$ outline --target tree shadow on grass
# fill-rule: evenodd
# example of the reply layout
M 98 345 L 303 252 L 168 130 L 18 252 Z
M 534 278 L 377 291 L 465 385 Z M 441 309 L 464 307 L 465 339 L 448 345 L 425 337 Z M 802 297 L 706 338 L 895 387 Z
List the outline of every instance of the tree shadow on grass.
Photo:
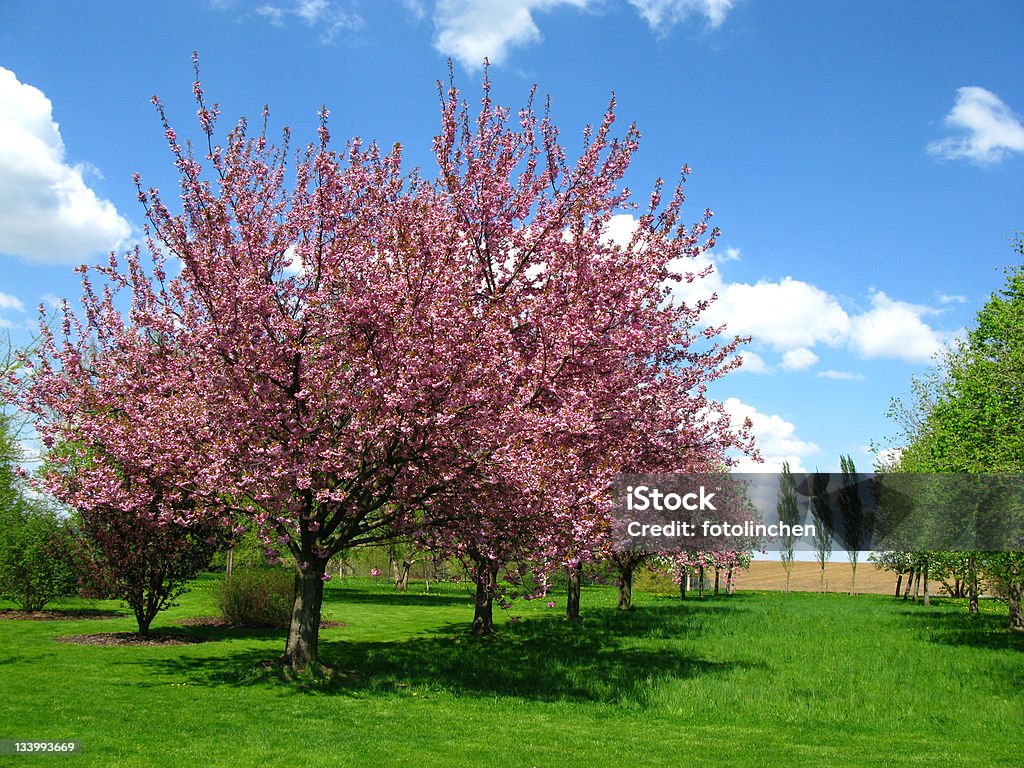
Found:
M 393 642 L 348 642 L 332 639 L 320 640 L 321 660 L 338 671 L 329 678 L 290 684 L 291 691 L 314 690 L 320 694 L 355 695 L 366 693 L 420 693 L 441 692 L 472 696 L 509 696 L 548 701 L 561 700 L 646 705 L 663 682 L 724 673 L 734 668 L 755 666 L 749 663 L 712 661 L 701 657 L 688 642 L 705 631 L 673 609 L 649 608 L 630 613 L 602 611 L 577 624 L 553 618 L 535 619 L 507 625 L 491 638 L 468 637 L 468 623 L 447 625 L 430 634 Z M 279 672 L 263 664 L 265 653 L 254 650 L 234 654 L 229 658 L 150 658 L 133 663 L 149 665 L 168 675 L 187 676 L 193 684 L 241 686 L 282 684 Z
M 429 593 L 396 590 L 392 592 L 368 591 L 356 588 L 341 587 L 324 589 L 324 605 L 347 605 L 370 604 L 386 606 L 408 606 L 431 607 L 462 605 L 472 605 L 474 599 L 467 591 L 464 595 L 443 592 Z
M 897 613 L 923 636 L 931 641 L 954 646 L 967 646 L 995 650 L 1024 652 L 1024 633 L 1007 631 L 1008 618 L 1002 615 L 982 614 L 971 615 L 967 612 L 948 608 L 927 610 L 902 610 Z

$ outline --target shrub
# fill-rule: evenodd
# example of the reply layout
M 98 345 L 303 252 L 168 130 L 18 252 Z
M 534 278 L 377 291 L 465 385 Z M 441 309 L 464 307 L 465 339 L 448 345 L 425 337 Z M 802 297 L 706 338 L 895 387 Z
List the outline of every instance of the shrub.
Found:
M 223 583 L 217 591 L 217 600 L 224 619 L 233 625 L 252 627 L 288 627 L 290 622 L 294 593 L 294 573 L 282 568 L 235 568 L 231 578 Z
M 44 507 L 23 502 L 3 510 L 0 516 L 0 597 L 15 601 L 23 611 L 41 610 L 47 603 L 56 598 L 74 594 L 77 589 L 77 576 L 74 564 L 72 538 L 66 523 L 53 511 Z

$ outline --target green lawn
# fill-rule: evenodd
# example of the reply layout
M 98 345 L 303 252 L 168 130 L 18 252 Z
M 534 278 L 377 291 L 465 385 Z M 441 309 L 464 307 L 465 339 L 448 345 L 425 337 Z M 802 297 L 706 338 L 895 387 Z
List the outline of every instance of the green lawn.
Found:
M 216 641 L 168 647 L 110 647 L 56 643 L 54 636 L 133 629 L 133 620 L 0 621 L 0 739 L 82 740 L 81 756 L 0 756 L 2 765 L 149 766 L 628 766 L 1004 766 L 1024 764 L 1024 638 L 1005 634 L 1005 608 L 994 604 L 976 621 L 950 600 L 929 608 L 872 596 L 748 593 L 699 601 L 635 593 L 635 611 L 615 612 L 613 589 L 593 588 L 583 591 L 584 619 L 578 627 L 563 622 L 564 599 L 553 610 L 538 602 L 514 605 L 515 623 L 502 612 L 497 637 L 479 640 L 465 636 L 473 612 L 465 587 L 449 585 L 397 595 L 384 584 L 352 580 L 328 585 L 324 616 L 348 625 L 321 631 L 321 656 L 342 672 L 330 683 L 306 687 L 281 681 L 257 665 L 283 650 L 283 631 L 180 628 Z M 155 620 L 154 631 L 168 630 L 186 616 L 213 615 L 213 577 L 204 577 L 178 606 Z M 115 607 L 117 603 L 69 602 L 50 607 Z

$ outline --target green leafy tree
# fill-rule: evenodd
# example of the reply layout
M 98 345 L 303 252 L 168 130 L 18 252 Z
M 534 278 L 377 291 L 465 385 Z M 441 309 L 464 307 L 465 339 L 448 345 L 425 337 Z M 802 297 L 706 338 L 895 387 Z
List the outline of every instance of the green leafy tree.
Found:
M 820 567 L 821 591 L 825 592 L 825 568 L 832 555 L 832 537 L 831 532 L 834 525 L 834 512 L 828 490 L 830 477 L 828 473 L 814 472 L 810 479 L 812 499 L 811 504 L 811 512 L 814 522 L 814 533 L 812 540 L 816 558 Z
M 41 500 L 29 496 L 16 469 L 21 458 L 12 417 L 0 413 L 0 597 L 14 601 L 25 611 L 40 610 L 53 599 L 76 592 L 77 582 L 72 550 L 72 537 L 66 520 Z
M 840 455 L 840 465 L 842 480 L 838 495 L 838 504 L 844 527 L 844 536 L 848 550 L 848 555 L 852 568 L 851 594 L 856 592 L 856 576 L 859 554 L 868 542 L 868 533 L 870 529 L 860 494 L 860 482 L 854 461 L 850 455 Z
M 790 527 L 800 524 L 800 517 L 797 494 L 796 481 L 791 471 L 787 460 L 783 465 L 779 480 L 779 490 L 776 509 L 780 523 L 786 524 Z M 795 548 L 797 537 L 790 532 L 781 537 L 781 559 L 786 572 L 786 592 L 790 591 L 791 574 L 795 555 Z
M 1024 407 L 1024 265 L 1008 268 L 1004 287 L 992 295 L 979 313 L 964 342 L 948 349 L 931 375 L 914 383 L 914 402 L 909 408 L 897 403 L 893 413 L 899 418 L 907 444 L 896 467 L 897 471 L 980 474 L 1019 474 L 1024 472 L 1024 419 L 1020 418 Z M 966 576 L 973 610 L 977 611 L 978 571 L 980 567 L 1004 584 L 1010 607 L 1010 629 L 1024 631 L 1021 599 L 1024 582 L 1024 544 L 1017 529 L 1004 544 L 1003 552 L 969 552 Z M 1019 235 L 1013 245 L 1017 254 L 1024 257 L 1024 240 Z M 1019 504 L 1010 509 L 1010 514 L 1019 514 Z M 982 515 L 981 522 L 991 522 Z

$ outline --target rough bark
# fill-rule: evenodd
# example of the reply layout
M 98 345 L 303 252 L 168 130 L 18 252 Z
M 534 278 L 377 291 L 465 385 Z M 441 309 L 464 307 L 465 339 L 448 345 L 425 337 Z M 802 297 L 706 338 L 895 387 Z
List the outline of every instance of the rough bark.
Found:
M 929 574 L 928 566 L 926 564 L 923 574 L 923 599 L 924 605 L 930 605 Z
M 579 620 L 580 616 L 581 583 L 582 579 L 582 563 L 577 563 L 567 568 L 568 595 L 567 600 L 566 616 L 568 620 L 573 621 Z
M 976 559 L 975 554 L 972 552 L 968 560 L 969 601 L 969 613 L 975 615 L 979 615 L 979 583 Z
M 679 584 L 680 590 L 680 598 L 683 600 L 686 600 L 687 586 L 689 575 L 687 569 L 683 569 L 680 575 L 680 580 Z
M 632 606 L 631 601 L 631 593 L 634 567 L 632 563 L 620 564 L 618 585 L 619 591 L 617 608 L 620 610 L 630 610 Z
M 714 590 L 713 595 L 718 597 L 720 589 L 720 572 L 718 568 L 715 568 Z
M 470 633 L 475 636 L 485 636 L 493 634 L 494 630 L 493 613 L 493 600 L 497 585 L 497 571 L 490 562 L 484 558 L 475 559 L 476 591 L 474 605 L 474 618 Z
M 915 574 L 916 573 L 915 569 L 911 569 L 908 575 L 905 585 L 903 596 L 903 600 L 907 600 L 909 598 L 913 583 Z
M 903 579 L 903 573 L 899 573 L 898 576 L 895 591 L 895 598 L 897 599 L 900 597 L 901 587 Z
M 403 560 L 395 582 L 395 588 L 400 591 L 404 591 L 408 590 L 408 586 L 411 569 L 414 561 L 407 560 Z
M 293 609 L 285 653 L 281 664 L 295 671 L 305 671 L 319 664 L 318 644 L 323 595 L 323 576 L 325 572 L 326 562 L 312 563 L 305 569 L 296 572 Z
M 474 619 L 470 633 L 475 636 L 493 635 L 493 594 L 484 578 L 477 582 L 476 589 Z
M 1017 580 L 1009 583 L 1009 625 L 1008 630 L 1016 632 L 1024 632 L 1024 613 L 1022 613 L 1022 592 L 1024 592 L 1024 585 L 1021 581 Z

